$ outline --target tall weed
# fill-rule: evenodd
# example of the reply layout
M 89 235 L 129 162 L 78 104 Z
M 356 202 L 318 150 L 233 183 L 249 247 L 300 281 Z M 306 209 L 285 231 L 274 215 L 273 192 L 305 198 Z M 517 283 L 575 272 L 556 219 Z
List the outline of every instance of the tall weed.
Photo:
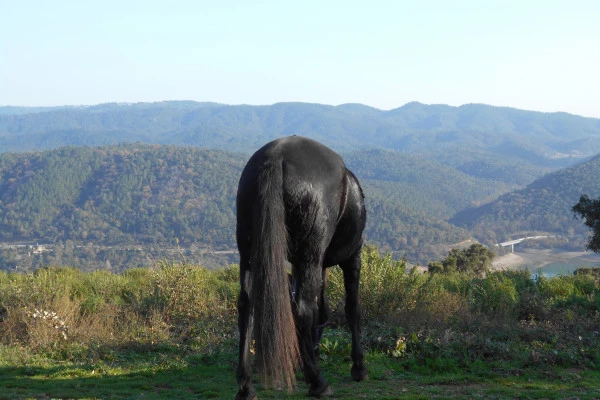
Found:
M 412 307 L 416 302 L 416 297 L 418 286 L 409 281 L 419 279 L 415 274 L 405 275 L 406 265 L 405 261 L 394 261 L 389 254 L 382 257 L 374 246 L 367 245 L 363 247 L 359 292 L 360 305 L 363 319 L 370 321 L 377 319 L 384 319 L 397 314 L 401 306 Z M 342 269 L 336 267 L 329 273 L 328 294 L 333 313 L 337 319 L 341 320 L 344 314 L 345 289 Z
M 463 311 L 466 305 L 461 293 L 465 291 L 465 283 L 460 275 L 432 275 L 420 273 L 416 268 L 407 271 L 406 261 L 402 260 L 393 260 L 390 254 L 380 255 L 375 246 L 364 246 L 362 254 L 362 262 L 359 297 L 363 320 L 367 323 L 375 322 L 380 323 L 408 323 L 425 322 L 432 323 L 439 320 L 446 320 Z M 344 313 L 344 301 L 345 295 L 343 281 L 343 274 L 340 268 L 335 268 L 330 275 L 328 292 L 333 312 L 340 320 Z
M 235 313 L 236 283 L 220 280 L 217 274 L 204 268 L 181 263 L 160 262 L 150 269 L 134 269 L 118 275 L 105 271 L 85 273 L 75 269 L 59 267 L 45 268 L 29 274 L 0 272 L 0 343 L 7 344 L 22 343 L 34 349 L 52 348 L 75 343 L 85 343 L 90 349 L 97 345 L 108 346 L 153 345 L 161 343 L 216 343 L 231 335 Z
M 483 313 L 490 317 L 513 317 L 517 315 L 519 310 L 519 303 L 520 299 L 518 290 L 514 279 L 510 276 L 501 272 L 490 273 L 486 278 L 472 280 L 470 291 L 471 306 L 474 311 Z
M 583 275 L 533 279 L 528 272 L 514 271 L 495 272 L 481 278 L 473 278 L 464 274 L 423 274 L 388 255 L 380 255 L 376 247 L 364 246 L 362 257 L 362 272 L 359 293 L 363 319 L 363 342 L 369 348 L 386 352 L 396 358 L 409 360 L 406 365 L 426 365 L 436 358 L 452 358 L 451 365 L 482 360 L 505 360 L 527 364 L 600 365 L 600 283 L 592 277 Z M 86 273 L 71 268 L 53 267 L 26 274 L 0 272 L 0 344 L 21 346 L 31 351 L 59 352 L 70 357 L 104 357 L 114 348 L 166 345 L 190 346 L 206 353 L 224 344 L 231 345 L 236 335 L 236 302 L 239 289 L 239 268 L 236 264 L 215 272 L 185 263 L 163 261 L 148 269 L 132 269 L 119 274 L 101 271 Z M 336 267 L 330 271 L 328 289 L 333 322 L 346 326 L 344 309 L 345 295 L 342 271 Z M 346 351 L 348 334 L 326 333 L 323 354 L 332 356 Z

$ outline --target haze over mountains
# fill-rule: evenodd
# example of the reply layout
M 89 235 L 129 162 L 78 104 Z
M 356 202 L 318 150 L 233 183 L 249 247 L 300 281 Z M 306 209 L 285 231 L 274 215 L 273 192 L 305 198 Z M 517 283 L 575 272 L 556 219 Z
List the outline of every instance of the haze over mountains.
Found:
M 188 102 L 160 102 L 162 103 L 108 104 L 86 107 L 25 108 L 19 107 L 0 107 L 0 136 L 2 140 L 0 151 L 42 150 L 68 144 L 82 144 L 95 145 L 136 141 L 165 144 L 190 145 L 238 151 L 246 151 L 276 137 L 293 134 L 311 136 L 341 151 L 378 147 L 406 152 L 413 151 L 439 152 L 440 148 L 467 146 L 517 158 L 536 156 L 540 161 L 544 159 L 555 160 L 567 157 L 580 157 L 600 152 L 600 120 L 561 113 L 543 113 L 473 104 L 456 107 L 441 105 L 426 105 L 414 102 L 390 111 L 384 111 L 358 104 L 348 104 L 336 106 L 302 103 L 280 103 L 269 106 L 231 105 Z M 31 140 L 23 141 L 25 135 Z
M 421 263 L 438 259 L 453 245 L 473 237 L 489 245 L 524 232 L 543 232 L 572 237 L 570 245 L 581 246 L 587 230 L 569 211 L 581 193 L 599 197 L 600 158 L 592 156 L 600 152 L 600 120 L 561 113 L 542 113 L 474 104 L 457 107 L 411 103 L 388 112 L 357 104 L 335 106 L 301 103 L 283 103 L 266 106 L 233 105 L 187 102 L 105 104 L 96 106 L 38 108 L 0 107 L 0 242 L 46 241 L 52 243 L 71 241 L 118 244 L 129 243 L 172 243 L 175 239 L 186 246 L 224 250 L 234 248 L 233 206 L 238 175 L 245 160 L 254 150 L 273 138 L 297 133 L 321 141 L 342 154 L 365 188 L 369 217 L 366 239 L 387 250 Z

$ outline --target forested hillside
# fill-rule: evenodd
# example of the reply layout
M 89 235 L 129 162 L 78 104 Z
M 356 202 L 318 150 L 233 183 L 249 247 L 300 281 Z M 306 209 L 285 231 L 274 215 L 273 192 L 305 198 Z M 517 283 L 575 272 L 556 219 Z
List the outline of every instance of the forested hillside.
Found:
M 520 190 L 504 194 L 494 201 L 476 208 L 464 210 L 451 219 L 452 223 L 469 229 L 479 238 L 484 238 L 491 242 L 498 242 L 513 238 L 520 232 L 557 234 L 572 237 L 576 235 L 587 236 L 589 232 L 588 228 L 580 220 L 575 218 L 572 209 L 582 194 L 587 194 L 593 198 L 600 196 L 600 155 L 589 160 L 572 167 L 548 174 Z
M 217 151 L 154 145 L 126 145 L 100 148 L 70 147 L 47 152 L 0 155 L 0 242 L 6 243 L 3 253 L 4 269 L 19 265 L 26 268 L 51 263 L 73 264 L 79 260 L 93 268 L 103 267 L 108 264 L 117 269 L 146 265 L 158 257 L 172 257 L 173 249 L 224 250 L 233 248 L 233 239 L 235 186 L 245 159 L 242 155 Z M 33 256 L 35 249 L 31 249 L 23 259 L 15 247 L 6 248 L 7 244 L 29 244 L 43 243 L 47 252 Z M 201 254 L 187 253 L 191 260 L 209 260 Z
M 153 145 L 128 145 L 116 147 L 100 148 L 70 147 L 48 152 L 0 155 L 0 214 L 2 218 L 0 228 L 2 241 L 42 240 L 52 242 L 63 240 L 91 241 L 107 244 L 126 242 L 165 243 L 178 239 L 188 245 L 201 239 L 204 244 L 218 248 L 231 247 L 232 233 L 224 231 L 223 227 L 230 226 L 234 218 L 235 182 L 238 178 L 244 161 L 243 156 L 216 151 Z
M 401 204 L 410 209 L 417 209 L 430 216 L 435 217 L 448 218 L 459 211 L 491 200 L 515 187 L 500 180 L 487 179 L 476 177 L 440 163 L 420 156 L 393 151 L 379 150 L 366 150 L 345 155 L 344 159 L 349 168 L 357 173 L 360 177 L 362 182 L 370 182 L 375 191 L 383 193 L 388 198 L 397 198 Z
M 226 251 L 235 249 L 235 197 L 238 180 L 247 155 L 188 147 L 134 144 L 105 147 L 68 147 L 50 151 L 29 153 L 8 153 L 0 155 L 0 241 L 5 246 L 22 243 L 52 245 L 52 253 L 40 255 L 39 262 L 66 262 L 75 256 L 78 246 L 100 248 L 93 255 L 91 250 L 79 257 L 99 258 L 102 265 L 107 261 L 115 268 L 124 268 L 116 248 L 146 250 L 151 247 Z M 481 183 L 441 166 L 398 153 L 391 153 L 386 157 L 391 172 L 373 170 L 366 161 L 374 156 L 369 151 L 354 153 L 348 157 L 364 186 L 369 214 L 366 239 L 384 249 L 407 257 L 413 261 L 426 262 L 444 255 L 449 245 L 469 238 L 469 232 L 444 222 L 455 210 L 478 202 L 494 193 L 492 186 L 481 191 L 476 188 Z M 441 176 L 448 184 L 445 196 L 453 202 L 443 203 L 440 196 L 430 197 L 433 192 L 428 182 L 436 182 Z M 13 253 L 4 255 L 5 268 L 22 264 L 13 247 Z M 126 257 L 136 266 L 144 263 L 152 255 L 144 253 L 146 258 L 131 261 L 132 254 Z

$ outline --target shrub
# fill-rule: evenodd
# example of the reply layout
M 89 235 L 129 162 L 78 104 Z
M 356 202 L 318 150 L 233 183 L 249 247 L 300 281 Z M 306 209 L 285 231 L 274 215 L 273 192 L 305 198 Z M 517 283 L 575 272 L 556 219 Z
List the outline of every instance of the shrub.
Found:
M 231 336 L 237 292 L 237 283 L 228 282 L 230 273 L 216 273 L 200 267 L 179 263 L 160 262 L 150 269 L 132 269 L 119 274 L 102 271 L 86 273 L 71 268 L 53 267 L 26 274 L 0 272 L 0 334 L 2 343 L 23 343 L 33 348 L 47 348 L 66 343 L 80 343 L 124 346 L 146 344 L 154 345 L 168 341 L 183 342 L 214 343 Z M 68 330 L 57 328 L 59 322 L 64 323 Z
M 475 278 L 464 273 L 422 274 L 415 269 L 408 270 L 404 261 L 393 260 L 389 254 L 381 255 L 374 246 L 366 246 L 363 250 L 360 298 L 364 319 L 362 340 L 366 347 L 392 356 L 409 368 L 413 365 L 430 365 L 430 369 L 448 369 L 479 360 L 505 360 L 526 364 L 559 363 L 566 366 L 595 365 L 599 364 L 600 290 L 598 280 L 585 275 L 532 279 L 528 271 L 502 271 Z M 233 343 L 236 336 L 236 302 L 239 289 L 239 267 L 235 265 L 215 271 L 183 263 L 162 261 L 149 269 L 131 269 L 118 274 L 103 271 L 84 273 L 75 269 L 54 267 L 27 274 L 0 272 L 0 344 L 19 346 L 37 352 L 43 351 L 63 357 L 107 357 L 117 348 L 182 345 L 206 353 Z M 321 348 L 323 356 L 338 357 L 348 353 L 349 334 L 345 327 L 344 304 L 345 293 L 341 269 L 335 267 L 330 273 L 328 289 L 333 320 L 345 328 L 337 330 L 326 330 Z
M 472 307 L 475 311 L 483 313 L 490 317 L 500 316 L 509 317 L 517 315 L 519 303 L 519 294 L 514 278 L 502 272 L 490 273 L 487 277 L 480 279 L 473 279 L 471 286 L 471 297 Z
M 547 300 L 549 305 L 553 305 L 558 301 L 563 301 L 576 293 L 576 287 L 570 276 L 559 276 L 549 279 L 541 275 L 538 279 L 538 285 L 541 295 Z
M 483 276 L 489 271 L 493 258 L 497 255 L 488 248 L 479 243 L 473 243 L 470 247 L 463 249 L 453 248 L 444 260 L 429 263 L 428 267 L 429 273 L 457 273 L 455 272 L 465 273 L 474 276 Z
M 203 316 L 211 314 L 219 308 L 219 302 L 216 295 L 215 284 L 215 277 L 206 269 L 179 263 L 171 263 L 164 261 L 153 266 L 149 272 L 153 283 L 152 292 L 147 298 L 148 302 L 146 307 L 160 311 L 164 316 L 166 321 L 178 321 L 194 319 L 198 319 Z
M 430 324 L 445 321 L 466 310 L 466 303 L 463 297 L 466 287 L 466 283 L 470 278 L 463 274 L 433 275 L 419 273 L 417 269 L 406 270 L 406 262 L 402 260 L 396 261 L 388 254 L 382 256 L 374 246 L 364 246 L 362 254 L 362 264 L 359 297 L 363 320 L 367 323 L 404 324 L 408 321 L 412 324 L 425 323 Z M 330 275 L 328 293 L 333 313 L 338 323 L 343 323 L 345 293 L 343 283 L 343 274 L 340 268 L 335 268 Z
M 452 286 L 449 282 L 457 283 L 457 279 L 461 274 L 453 274 L 444 276 L 435 275 L 431 276 L 420 286 L 415 307 L 410 313 L 406 315 L 413 323 L 424 324 L 431 326 L 445 323 L 459 315 L 464 315 L 467 311 L 467 301 L 461 294 L 460 287 L 454 287 L 457 291 L 448 290 L 448 286 Z
M 587 275 L 591 276 L 596 280 L 600 280 L 600 268 L 598 268 L 582 267 L 574 271 L 575 276 L 576 275 Z
M 417 289 L 410 281 L 415 276 L 405 275 L 406 261 L 393 261 L 390 254 L 381 257 L 378 251 L 374 246 L 367 245 L 363 247 L 359 295 L 359 300 L 362 313 L 362 318 L 366 321 L 389 318 L 397 314 L 400 307 L 410 307 L 414 302 Z M 329 272 L 328 295 L 331 307 L 335 317 L 339 320 L 344 316 L 344 308 L 345 294 L 343 272 L 338 266 Z
M 240 268 L 238 264 L 232 264 L 227 267 L 215 271 L 216 278 L 224 282 L 234 283 L 238 283 L 240 278 L 239 279 Z

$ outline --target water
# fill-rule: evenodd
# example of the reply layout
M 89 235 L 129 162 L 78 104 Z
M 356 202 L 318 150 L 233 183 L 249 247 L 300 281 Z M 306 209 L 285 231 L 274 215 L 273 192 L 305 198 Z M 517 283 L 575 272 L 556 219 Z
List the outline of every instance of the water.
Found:
M 537 266 L 535 267 L 525 266 L 521 268 L 530 271 L 534 275 L 540 275 L 548 278 L 560 275 L 570 275 L 579 268 L 584 267 L 593 267 L 589 263 L 581 262 L 574 263 L 559 262 L 548 264 L 542 267 Z

